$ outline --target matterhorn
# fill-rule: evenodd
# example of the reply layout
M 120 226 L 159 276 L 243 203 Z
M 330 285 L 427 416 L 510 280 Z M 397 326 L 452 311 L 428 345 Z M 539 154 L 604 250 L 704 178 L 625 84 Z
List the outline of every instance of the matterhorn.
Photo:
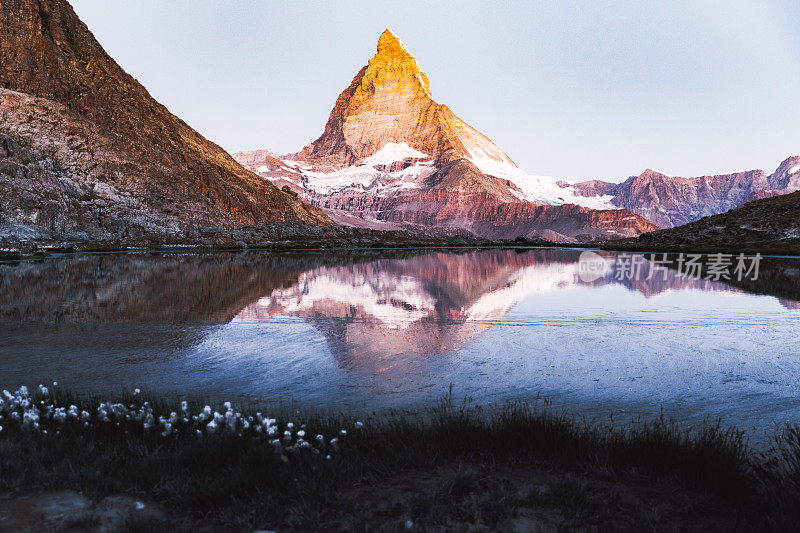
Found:
M 268 154 L 261 160 L 248 151 L 234 155 L 239 162 L 281 187 L 287 186 L 340 223 L 378 229 L 407 229 L 432 234 L 461 234 L 492 238 L 538 237 L 563 241 L 585 240 L 637 235 L 658 227 L 627 210 L 619 210 L 602 198 L 587 198 L 552 179 L 527 174 L 497 145 L 433 98 L 429 80 L 405 46 L 388 28 L 378 39 L 377 52 L 338 97 L 321 136 L 297 153 L 278 158 Z

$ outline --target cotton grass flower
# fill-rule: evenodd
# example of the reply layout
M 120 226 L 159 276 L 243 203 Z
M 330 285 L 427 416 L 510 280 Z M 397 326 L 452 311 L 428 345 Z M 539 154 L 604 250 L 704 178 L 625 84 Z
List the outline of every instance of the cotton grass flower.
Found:
M 51 433 L 59 434 L 66 430 L 84 432 L 89 435 L 96 431 L 120 431 L 127 435 L 145 434 L 153 438 L 174 439 L 183 437 L 208 438 L 225 435 L 246 438 L 260 439 L 273 449 L 281 461 L 288 463 L 291 456 L 307 453 L 327 458 L 339 451 L 340 439 L 348 434 L 344 429 L 329 441 L 323 433 L 316 434 L 313 440 L 305 440 L 307 433 L 307 424 L 296 425 L 293 421 L 282 424 L 275 418 L 266 417 L 260 412 L 251 417 L 233 410 L 232 402 L 224 402 L 222 411 L 215 411 L 209 404 L 197 413 L 193 413 L 187 401 L 181 400 L 179 410 L 170 411 L 168 415 L 156 413 L 148 401 L 135 401 L 129 405 L 111 402 L 102 402 L 93 411 L 82 409 L 77 404 L 59 405 L 46 386 L 40 385 L 34 398 L 24 385 L 13 393 L 4 389 L 0 395 L 0 415 L 2 438 L 9 438 L 21 431 L 31 434 L 47 435 Z M 142 391 L 136 387 L 133 395 L 140 396 Z M 359 421 L 355 427 L 363 427 Z

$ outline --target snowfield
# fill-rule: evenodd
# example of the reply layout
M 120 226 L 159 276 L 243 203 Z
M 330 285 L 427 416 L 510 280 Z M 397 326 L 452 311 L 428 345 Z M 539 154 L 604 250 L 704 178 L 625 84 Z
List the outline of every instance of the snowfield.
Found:
M 294 161 L 283 161 L 288 170 L 297 172 L 303 186 L 311 193 L 326 196 L 349 190 L 368 191 L 378 196 L 388 196 L 400 191 L 424 188 L 425 179 L 436 170 L 431 156 L 415 149 L 404 141 L 397 143 L 391 141 L 361 163 L 330 172 L 312 171 L 309 165 Z M 484 174 L 508 181 L 516 186 L 509 191 L 521 201 L 544 205 L 574 204 L 593 209 L 620 209 L 611 203 L 612 196 L 588 197 L 577 196 L 575 187 L 560 187 L 555 178 L 528 174 L 519 168 L 506 156 L 502 158 L 477 146 L 468 149 L 470 161 Z M 392 172 L 376 169 L 407 160 L 412 160 L 411 166 Z M 268 166 L 260 166 L 256 171 L 268 179 L 283 179 L 279 175 L 271 176 Z
M 349 167 L 330 173 L 304 171 L 303 176 L 306 187 L 312 192 L 323 195 L 328 195 L 349 189 L 370 190 L 380 197 L 399 190 L 421 188 L 425 178 L 435 170 L 431 162 L 423 163 L 416 163 L 404 169 L 394 172 L 385 172 L 377 170 L 373 166 L 357 165 Z M 390 163 L 379 163 L 385 165 Z
M 373 155 L 365 159 L 363 164 L 370 167 L 378 165 L 391 165 L 392 163 L 402 161 L 408 158 L 419 159 L 431 159 L 430 156 L 412 148 L 405 141 L 398 143 L 390 142 Z

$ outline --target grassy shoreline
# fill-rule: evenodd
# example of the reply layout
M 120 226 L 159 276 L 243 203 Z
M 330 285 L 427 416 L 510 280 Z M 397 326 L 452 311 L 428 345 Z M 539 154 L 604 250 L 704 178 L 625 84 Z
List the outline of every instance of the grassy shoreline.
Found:
M 277 446 L 252 426 L 259 418 L 253 405 L 240 412 L 230 409 L 227 430 L 210 429 L 191 420 L 205 407 L 192 401 L 184 413 L 178 400 L 126 394 L 114 401 L 129 410 L 115 414 L 108 404 L 59 391 L 31 394 L 26 409 L 46 413 L 48 407 L 77 405 L 75 419 L 41 415 L 38 428 L 9 414 L 11 402 L 6 398 L 0 425 L 0 501 L 63 490 L 79 492 L 94 500 L 119 494 L 161 504 L 168 512 L 156 524 L 126 524 L 129 529 L 212 530 L 295 529 L 460 530 L 467 527 L 490 530 L 519 529 L 519 522 L 544 529 L 587 528 L 634 530 L 661 524 L 657 529 L 747 529 L 792 530 L 800 516 L 800 428 L 787 428 L 768 452 L 756 452 L 737 429 L 711 425 L 692 429 L 661 419 L 626 428 L 586 424 L 535 405 L 514 402 L 491 410 L 446 398 L 422 413 L 378 415 L 360 422 L 346 415 L 324 416 L 293 414 L 294 428 L 287 429 L 288 417 L 279 415 L 274 423 L 278 439 L 290 430 L 292 437 Z M 139 412 L 146 401 L 154 422 L 149 428 L 129 413 Z M 80 524 L 93 524 L 91 517 L 60 526 L 81 530 Z M 307 443 L 322 434 L 323 444 L 298 445 L 303 430 Z M 167 434 L 158 417 L 171 417 L 175 420 Z
M 358 243 L 348 246 L 342 243 L 335 243 L 330 246 L 319 246 L 315 247 L 302 243 L 291 244 L 277 243 L 271 246 L 216 246 L 194 245 L 122 246 L 80 246 L 50 247 L 13 250 L 0 250 L 0 262 L 45 259 L 71 254 L 170 253 L 197 253 L 262 252 L 281 253 L 318 252 L 341 253 L 442 250 L 447 251 L 506 249 L 547 249 L 560 248 L 642 254 L 655 253 L 666 254 L 694 253 L 704 255 L 711 255 L 719 253 L 736 254 L 742 253 L 752 255 L 759 253 L 766 257 L 793 259 L 800 259 L 800 249 L 789 249 L 769 247 L 733 246 L 712 247 L 708 246 L 689 247 L 683 246 L 649 246 L 629 241 L 586 243 L 564 243 L 527 241 L 500 241 L 473 243 L 453 243 L 433 241 L 424 243 L 411 243 L 407 245 L 375 244 L 367 246 Z
M 156 245 L 152 246 L 82 246 L 48 247 L 14 250 L 0 250 L 0 261 L 8 261 L 28 259 L 41 259 L 79 253 L 98 253 L 102 254 L 127 253 L 216 253 L 252 251 L 281 253 L 314 252 L 362 252 L 432 250 L 474 250 L 529 247 L 534 248 L 550 247 L 589 248 L 597 246 L 551 243 L 542 243 L 535 241 L 516 242 L 512 241 L 503 241 L 457 242 L 432 240 L 428 242 L 416 242 L 403 245 L 390 243 L 386 244 L 376 243 L 369 245 L 354 242 L 351 246 L 344 243 L 333 243 L 327 246 L 313 246 L 303 242 L 293 243 L 274 243 L 261 246 Z

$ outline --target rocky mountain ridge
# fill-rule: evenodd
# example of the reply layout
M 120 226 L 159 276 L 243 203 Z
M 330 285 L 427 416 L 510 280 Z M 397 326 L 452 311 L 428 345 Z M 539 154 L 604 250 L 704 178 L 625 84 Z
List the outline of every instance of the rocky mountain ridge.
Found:
M 596 180 L 571 184 L 560 182 L 565 187 L 573 187 L 580 196 L 597 197 L 610 196 L 610 204 L 630 210 L 665 228 L 683 225 L 707 216 L 718 214 L 740 207 L 749 201 L 791 193 L 800 190 L 800 156 L 791 156 L 782 162 L 773 174 L 767 175 L 762 169 L 690 178 L 674 177 L 650 169 L 619 184 Z
M 148 91 L 110 58 L 65 0 L 17 0 L 0 2 L 0 132 L 3 148 L 0 152 L 0 234 L 20 237 L 49 235 L 98 240 L 150 241 L 183 236 L 189 238 L 206 227 L 228 229 L 287 220 L 312 224 L 331 223 L 323 213 L 244 169 L 226 153 L 169 112 L 149 95 Z

